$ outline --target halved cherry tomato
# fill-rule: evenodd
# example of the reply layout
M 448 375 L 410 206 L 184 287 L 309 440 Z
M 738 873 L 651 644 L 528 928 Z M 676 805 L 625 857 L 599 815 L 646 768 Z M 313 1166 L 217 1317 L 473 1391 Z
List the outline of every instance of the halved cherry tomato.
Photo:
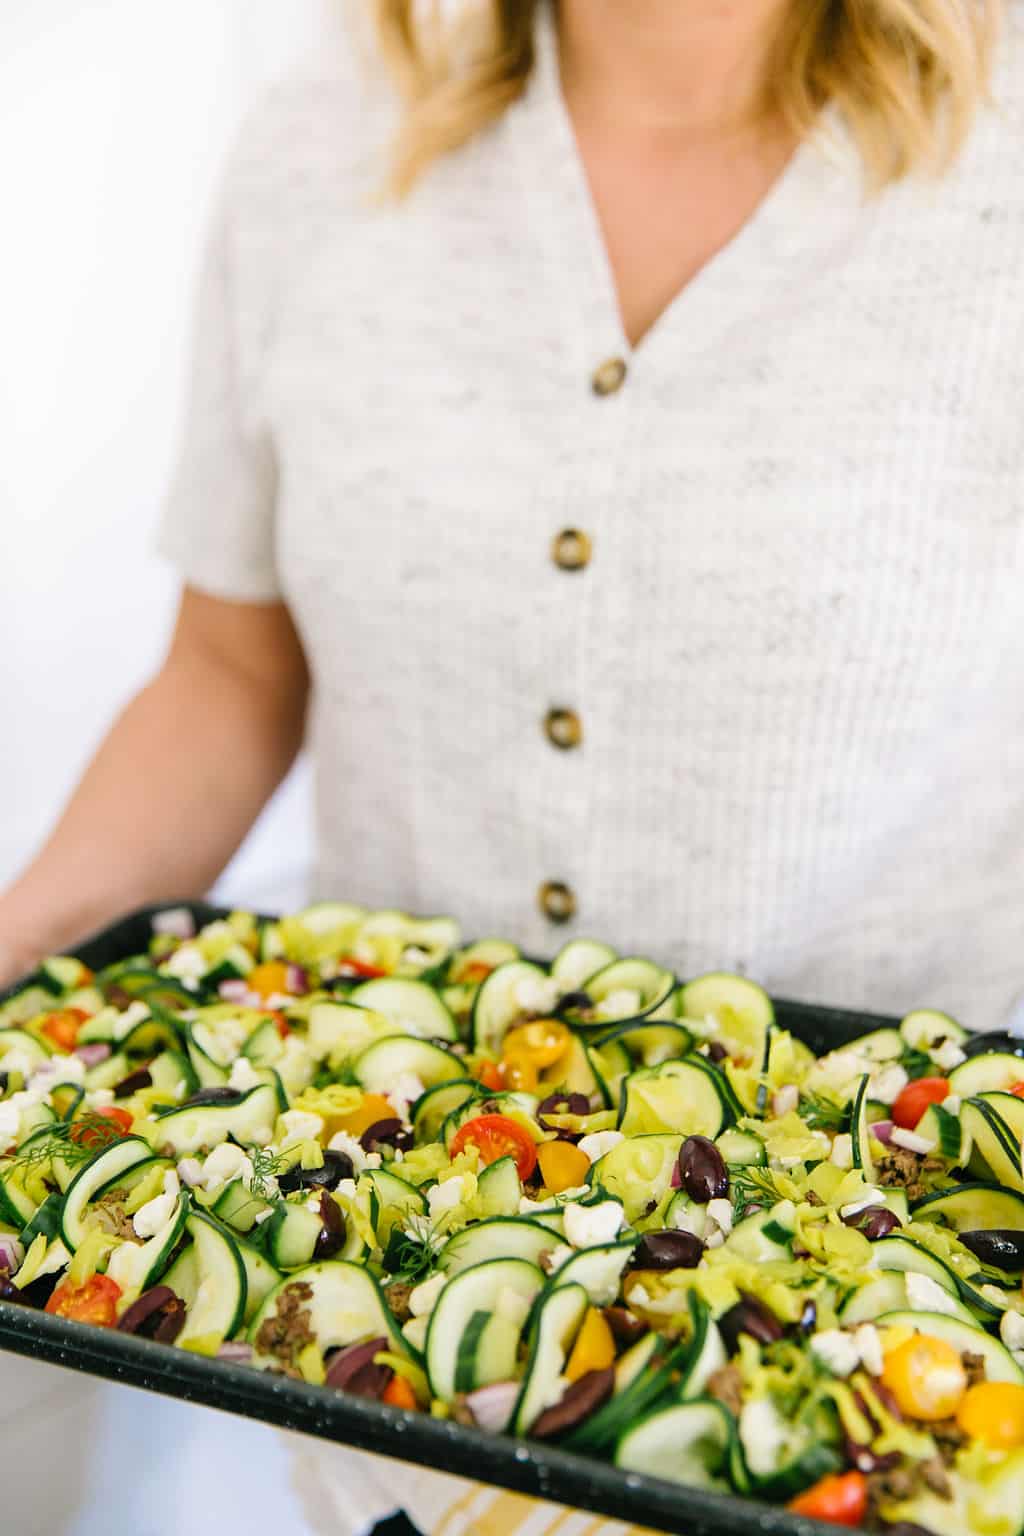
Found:
M 117 1320 L 117 1303 L 122 1293 L 121 1287 L 111 1278 L 102 1274 L 94 1274 L 81 1285 L 76 1286 L 66 1281 L 56 1287 L 45 1307 L 47 1313 L 103 1327 L 113 1327 Z
M 827 1476 L 790 1501 L 787 1507 L 792 1512 L 826 1522 L 853 1527 L 862 1524 L 867 1510 L 867 1479 L 862 1472 L 852 1471 L 844 1474 Z
M 413 1410 L 419 1406 L 411 1384 L 403 1377 L 395 1373 L 384 1392 L 381 1400 L 385 1403 L 398 1408 Z
M 288 993 L 288 967 L 284 962 L 274 961 L 260 964 L 252 968 L 245 977 L 245 985 L 265 1001 L 273 996 Z
M 390 974 L 387 970 L 372 964 L 360 961 L 351 957 L 346 957 L 340 961 L 343 975 L 346 972 L 354 976 L 370 979 L 384 977 Z
M 552 1140 L 539 1145 L 536 1152 L 545 1187 L 552 1194 L 583 1185 L 589 1172 L 590 1160 L 577 1146 L 567 1141 Z
M 991 1448 L 1001 1450 L 1014 1450 L 1024 1445 L 1024 1386 L 1012 1382 L 983 1381 L 969 1388 L 961 1402 L 957 1412 L 957 1423 L 960 1429 L 972 1439 L 979 1439 Z
M 1019 1097 L 1024 1098 L 1024 1081 L 1020 1081 L 1012 1085 L 1009 1090 L 1012 1095 Z
M 539 1070 L 545 1069 L 560 1061 L 565 1055 L 571 1043 L 571 1036 L 568 1027 L 555 1019 L 537 1019 L 508 1031 L 503 1043 L 503 1054 L 508 1058 L 525 1057 Z
M 77 1145 L 87 1148 L 98 1148 L 126 1134 L 131 1130 L 133 1118 L 129 1111 L 117 1106 L 102 1106 L 90 1112 L 88 1119 L 73 1123 L 69 1132 L 69 1139 Z M 98 1119 L 109 1123 L 110 1129 L 99 1126 L 94 1122 Z
M 924 1077 L 911 1082 L 901 1091 L 892 1105 L 891 1114 L 893 1121 L 901 1128 L 913 1131 L 929 1107 L 941 1103 L 949 1094 L 951 1088 L 947 1079 L 934 1077 Z
M 526 1180 L 537 1165 L 536 1147 L 528 1132 L 511 1118 L 498 1114 L 486 1114 L 474 1118 L 464 1123 L 453 1138 L 450 1151 L 453 1157 L 471 1145 L 476 1147 L 483 1163 L 490 1164 L 506 1156 L 514 1156 L 520 1180 Z
M 275 1010 L 269 1010 L 269 1016 L 274 1022 L 279 1036 L 283 1039 L 287 1038 L 292 1031 L 290 1026 L 285 1016 L 282 1012 Z
M 41 1026 L 41 1032 L 62 1052 L 69 1053 L 74 1050 L 80 1029 L 90 1016 L 85 1010 L 78 1008 L 66 1008 L 50 1013 Z
M 587 1311 L 568 1360 L 565 1370 L 566 1379 L 572 1383 L 592 1371 L 605 1369 L 614 1364 L 616 1356 L 615 1340 L 611 1329 L 602 1312 L 590 1306 Z
M 504 1078 L 501 1068 L 497 1063 L 489 1061 L 483 1061 L 477 1069 L 476 1078 L 483 1086 L 492 1091 L 501 1090 L 504 1086 Z
M 532 1094 L 536 1093 L 539 1085 L 539 1073 L 536 1065 L 529 1057 L 516 1054 L 511 1054 L 503 1057 L 500 1070 L 504 1087 L 510 1091 L 518 1091 Z
M 909 1417 L 929 1422 L 937 1422 L 952 1417 L 957 1411 L 967 1390 L 967 1378 L 959 1351 L 944 1339 L 924 1334 L 915 1334 L 885 1354 L 882 1382 L 894 1397 L 901 1411 Z

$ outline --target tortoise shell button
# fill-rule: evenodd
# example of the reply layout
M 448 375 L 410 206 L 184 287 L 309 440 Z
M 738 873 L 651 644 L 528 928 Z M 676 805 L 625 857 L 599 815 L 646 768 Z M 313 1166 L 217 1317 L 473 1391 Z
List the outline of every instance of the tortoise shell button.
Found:
M 560 924 L 567 922 L 576 914 L 576 896 L 567 884 L 557 881 L 547 881 L 539 888 L 538 899 L 541 910 L 551 923 Z
M 576 571 L 585 568 L 590 562 L 592 555 L 592 545 L 589 536 L 580 530 L 566 528 L 557 534 L 552 544 L 552 558 L 558 567 L 566 571 Z
M 570 750 L 579 746 L 583 738 L 583 727 L 579 717 L 573 710 L 554 708 L 547 712 L 544 723 L 545 734 L 552 745 L 561 750 Z
M 620 390 L 626 379 L 628 371 L 626 362 L 620 357 L 612 357 L 601 363 L 594 372 L 592 379 L 592 388 L 595 395 L 602 397 L 613 395 Z

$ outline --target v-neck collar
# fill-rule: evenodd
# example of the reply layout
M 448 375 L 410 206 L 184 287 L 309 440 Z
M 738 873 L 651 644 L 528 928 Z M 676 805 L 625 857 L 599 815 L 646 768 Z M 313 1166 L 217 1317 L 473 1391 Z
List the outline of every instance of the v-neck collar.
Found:
M 737 233 L 681 288 L 634 346 L 625 333 L 614 270 L 561 83 L 557 22 L 553 0 L 543 0 L 538 10 L 534 73 L 528 92 L 516 111 L 519 143 L 526 156 L 527 198 L 541 200 L 550 221 L 550 259 L 560 265 L 595 356 L 619 355 L 634 369 L 644 369 L 664 352 L 678 359 L 681 344 L 687 353 L 703 350 L 761 289 L 752 279 L 759 270 L 777 271 L 792 264 L 796 276 L 804 258 L 821 252 L 862 205 L 859 161 L 838 113 L 826 109 L 819 132 L 800 143 L 773 185 Z

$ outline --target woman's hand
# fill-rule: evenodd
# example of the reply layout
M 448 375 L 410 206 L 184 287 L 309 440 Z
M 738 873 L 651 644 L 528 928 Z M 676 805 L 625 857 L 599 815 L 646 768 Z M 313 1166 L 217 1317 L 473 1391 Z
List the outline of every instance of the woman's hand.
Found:
M 32 968 L 44 954 L 56 952 L 134 906 L 203 894 L 228 862 L 297 755 L 303 735 L 310 679 L 301 645 L 285 605 L 229 602 L 186 588 L 168 656 L 158 675 L 128 706 L 99 749 L 45 848 L 0 900 L 0 988 Z

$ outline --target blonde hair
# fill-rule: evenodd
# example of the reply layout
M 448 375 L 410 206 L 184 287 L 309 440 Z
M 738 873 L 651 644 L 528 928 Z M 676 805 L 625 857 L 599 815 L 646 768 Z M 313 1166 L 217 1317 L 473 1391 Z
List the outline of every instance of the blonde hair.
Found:
M 812 130 L 825 103 L 836 104 L 859 146 L 869 186 L 877 189 L 914 171 L 943 171 L 957 155 L 988 92 L 992 52 L 1001 14 L 1001 0 L 794 0 L 779 39 L 771 73 L 774 104 L 801 139 Z M 406 101 L 406 114 L 395 149 L 391 183 L 394 193 L 406 193 L 437 159 L 469 142 L 495 122 L 525 90 L 534 64 L 534 29 L 541 0 L 476 0 L 453 18 L 451 0 L 374 0 L 377 40 Z

